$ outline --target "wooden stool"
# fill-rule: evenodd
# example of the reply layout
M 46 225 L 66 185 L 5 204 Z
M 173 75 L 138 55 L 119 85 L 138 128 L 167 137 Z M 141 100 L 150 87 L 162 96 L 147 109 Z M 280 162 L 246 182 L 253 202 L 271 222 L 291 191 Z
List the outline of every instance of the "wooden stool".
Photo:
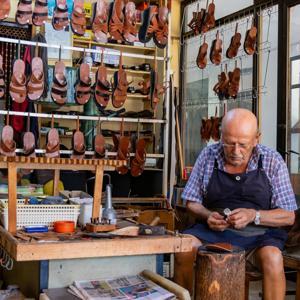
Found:
M 237 249 L 230 253 L 226 252 L 220 253 L 204 250 L 206 249 L 200 247 L 197 255 L 196 266 L 195 295 L 195 300 L 239 300 L 244 299 L 245 293 L 245 253 L 243 250 Z

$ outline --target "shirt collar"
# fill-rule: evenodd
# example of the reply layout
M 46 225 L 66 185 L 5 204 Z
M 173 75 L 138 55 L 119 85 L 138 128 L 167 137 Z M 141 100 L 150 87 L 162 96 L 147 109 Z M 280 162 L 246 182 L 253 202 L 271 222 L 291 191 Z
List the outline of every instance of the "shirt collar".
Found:
M 258 161 L 261 154 L 262 154 L 261 147 L 259 144 L 253 149 L 253 151 L 249 161 L 246 172 L 251 171 L 257 169 L 258 165 Z M 213 149 L 215 159 L 217 160 L 219 169 L 224 171 L 224 168 L 225 160 L 223 147 L 221 142 L 219 142 Z

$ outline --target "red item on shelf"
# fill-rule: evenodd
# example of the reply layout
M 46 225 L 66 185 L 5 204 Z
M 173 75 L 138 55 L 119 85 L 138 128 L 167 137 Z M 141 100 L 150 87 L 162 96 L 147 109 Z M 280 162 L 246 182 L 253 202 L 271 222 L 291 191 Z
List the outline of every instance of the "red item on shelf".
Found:
M 54 222 L 54 231 L 58 233 L 71 233 L 75 231 L 75 222 L 73 221 L 58 221 Z

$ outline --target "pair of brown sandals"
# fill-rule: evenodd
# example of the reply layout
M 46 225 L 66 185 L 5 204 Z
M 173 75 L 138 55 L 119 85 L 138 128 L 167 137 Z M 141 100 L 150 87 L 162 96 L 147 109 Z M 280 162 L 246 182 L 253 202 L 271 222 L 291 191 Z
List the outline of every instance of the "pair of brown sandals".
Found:
M 27 127 L 26 131 L 23 136 L 23 155 L 26 156 L 34 157 L 36 156 L 35 153 L 36 142 L 34 134 L 30 131 L 30 113 L 28 113 L 27 120 Z
M 107 69 L 104 63 L 104 50 L 102 50 L 101 57 L 101 63 L 97 70 L 95 79 L 95 99 L 98 104 L 103 108 L 105 108 L 108 104 L 111 93 L 110 91 L 111 87 L 110 83 L 107 79 Z
M 132 43 L 137 41 L 136 17 L 136 10 L 135 3 L 131 1 L 125 0 L 116 0 L 110 4 L 109 12 L 108 29 L 111 39 L 116 41 Z
M 3 58 L 1 54 L 0 56 L 0 100 L 3 100 L 4 98 L 6 86 L 5 83 L 5 74 L 3 68 Z
M 54 118 L 52 114 L 51 124 L 51 128 L 48 132 L 46 136 L 46 147 L 45 145 L 46 152 L 45 156 L 50 158 L 59 157 L 60 155 L 60 140 L 58 131 L 55 127 L 54 129 Z
M 40 26 L 42 25 L 47 21 L 48 17 L 48 4 L 47 0 L 36 0 L 35 3 L 34 9 L 32 12 L 32 0 L 19 0 L 15 17 L 17 23 L 21 25 L 31 24 L 32 23 L 36 26 Z M 7 1 L 4 1 L 7 8 L 8 8 Z M 1 19 L 1 14 L 0 17 Z
M 86 15 L 84 7 L 84 0 L 74 0 L 73 4 L 73 8 L 71 16 L 70 21 L 71 28 L 74 34 L 81 36 L 82 36 L 85 34 L 86 28 Z
M 9 92 L 11 97 L 15 102 L 20 103 L 24 102 L 27 96 L 29 100 L 34 101 L 39 100 L 43 93 L 44 89 L 44 75 L 43 62 L 41 58 L 36 56 L 32 59 L 31 66 L 31 74 L 29 79 L 27 83 L 25 72 L 25 65 L 24 60 L 18 59 L 14 62 L 10 85 L 9 88 Z
M 244 44 L 244 51 L 249 55 L 253 55 L 256 51 L 257 30 L 256 26 L 254 24 L 254 19 L 253 19 L 251 27 L 249 30 L 247 30 L 245 39 Z
M 67 100 L 67 80 L 65 74 L 65 66 L 63 62 L 62 62 L 59 57 L 59 61 L 56 62 L 55 65 L 53 72 L 53 83 L 51 89 L 51 96 L 53 100 L 56 104 L 61 105 L 65 104 Z M 82 99 L 84 94 L 80 94 L 81 97 L 82 95 Z
M 128 86 L 133 82 L 128 82 L 127 77 L 127 72 L 123 69 L 122 64 L 122 52 L 120 53 L 119 66 L 119 70 L 115 72 L 113 76 L 112 95 L 112 104 L 115 108 L 119 108 L 123 106 L 127 98 L 127 94 Z
M 72 146 L 73 152 L 71 156 L 71 158 L 75 158 L 80 159 L 84 158 L 86 147 L 85 143 L 85 139 L 84 135 L 82 131 L 80 131 L 80 127 L 79 116 L 77 119 L 76 125 L 76 129 L 73 134 L 72 141 Z
M 214 86 L 213 90 L 218 96 L 220 100 L 228 99 L 231 97 L 236 100 L 239 90 L 241 72 L 240 68 L 236 66 L 234 70 L 227 73 L 227 65 L 225 65 L 225 70 L 221 72 L 221 73 L 218 77 L 218 83 Z
M 117 153 L 116 159 L 120 160 L 124 160 L 128 163 L 126 165 L 116 168 L 116 170 L 119 174 L 124 175 L 128 173 L 128 167 L 130 164 L 130 172 L 133 177 L 137 177 L 141 175 L 144 170 L 146 159 L 146 143 L 144 139 L 138 138 L 135 144 L 135 155 L 130 161 L 130 138 L 124 135 L 123 125 L 123 119 L 121 125 L 121 134 L 119 137 L 113 134 L 114 149 Z
M 77 104 L 82 105 L 86 104 L 89 100 L 91 95 L 91 85 L 90 70 L 90 66 L 86 63 L 82 63 L 78 71 L 78 77 L 77 82 L 75 85 L 75 97 L 74 97 Z
M 68 15 L 68 11 L 67 0 L 56 0 L 55 2 L 55 6 L 53 11 L 52 24 L 53 28 L 58 31 L 63 30 L 69 23 Z
M 146 9 L 144 10 L 143 15 L 143 21 L 138 34 L 140 41 L 144 43 L 149 42 L 153 37 L 154 42 L 158 48 L 165 48 L 167 44 L 168 40 L 168 17 L 169 11 L 167 7 L 162 5 L 162 0 L 159 1 L 159 6 L 151 5 Z
M 226 57 L 230 59 L 231 59 L 237 56 L 239 49 L 241 45 L 241 35 L 238 31 L 238 23 L 236 23 L 236 26 L 234 35 L 232 36 L 230 44 L 226 52 Z
M 1 21 L 7 18 L 9 15 L 11 9 L 11 5 L 10 0 L 1 0 L 0 3 L 0 19 Z
M 192 13 L 192 19 L 188 24 L 188 25 L 193 31 L 197 36 L 200 33 L 205 33 L 211 29 L 215 27 L 215 7 L 214 0 L 212 0 L 212 2 L 208 5 L 207 9 L 201 9 L 199 12 L 199 3 L 197 6 L 197 11 Z
M 216 106 L 215 116 L 213 116 L 209 118 L 202 118 L 201 123 L 201 127 L 200 132 L 202 140 L 206 141 L 208 142 L 211 138 L 215 141 L 219 141 L 221 136 L 221 131 L 220 129 L 222 121 L 223 116 L 219 117 L 217 115 L 217 108 Z M 224 107 L 224 114 L 225 112 L 226 111 Z

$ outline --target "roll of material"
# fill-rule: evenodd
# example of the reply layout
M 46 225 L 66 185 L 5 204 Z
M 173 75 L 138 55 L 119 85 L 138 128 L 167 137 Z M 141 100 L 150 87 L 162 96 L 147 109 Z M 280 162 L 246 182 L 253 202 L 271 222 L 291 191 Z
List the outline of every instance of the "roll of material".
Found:
M 75 222 L 73 221 L 58 221 L 54 222 L 54 231 L 58 233 L 71 233 L 75 231 Z

